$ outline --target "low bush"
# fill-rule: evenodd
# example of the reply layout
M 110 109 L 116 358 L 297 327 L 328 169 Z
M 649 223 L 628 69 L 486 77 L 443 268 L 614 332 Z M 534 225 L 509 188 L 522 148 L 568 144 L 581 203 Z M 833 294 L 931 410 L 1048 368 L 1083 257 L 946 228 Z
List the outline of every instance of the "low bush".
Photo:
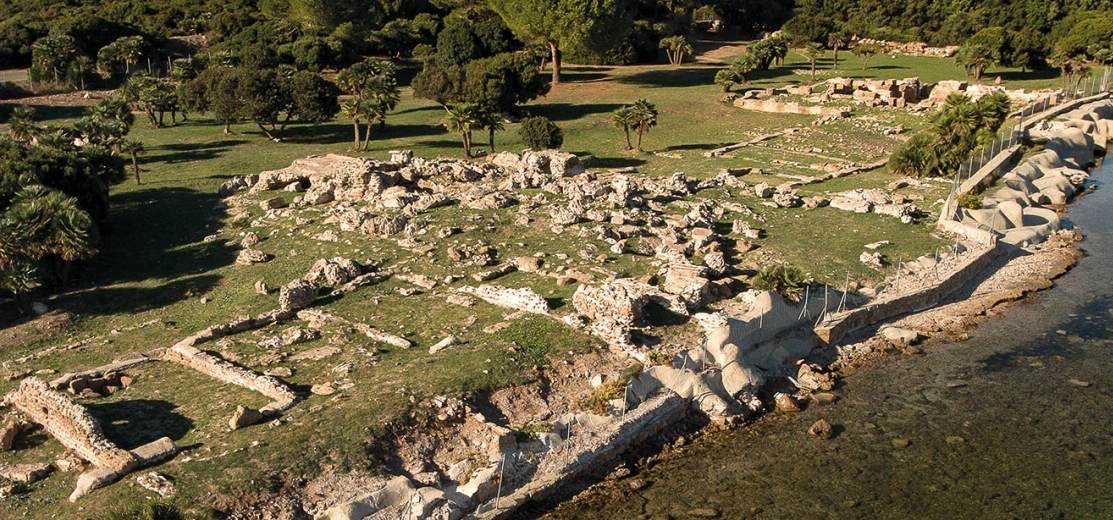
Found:
M 563 133 L 561 129 L 549 119 L 545 117 L 537 116 L 539 117 L 530 117 L 522 120 L 519 130 L 519 135 L 522 140 L 530 149 L 534 150 L 557 149 L 563 144 Z

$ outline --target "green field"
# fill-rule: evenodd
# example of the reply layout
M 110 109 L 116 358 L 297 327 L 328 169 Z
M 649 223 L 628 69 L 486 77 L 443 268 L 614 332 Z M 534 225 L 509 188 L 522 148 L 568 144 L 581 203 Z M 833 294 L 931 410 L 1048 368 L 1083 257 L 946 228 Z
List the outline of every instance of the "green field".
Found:
M 314 259 L 338 256 L 441 275 L 455 272 L 443 252 L 451 244 L 497 243 L 502 260 L 539 251 L 569 253 L 568 267 L 588 269 L 595 263 L 575 253 L 590 244 L 606 252 L 603 241 L 551 234 L 540 223 L 524 235 L 511 226 L 498 226 L 499 214 L 448 207 L 429 212 L 430 227 L 466 223 L 465 230 L 426 255 L 412 255 L 393 242 L 352 235 L 339 242 L 320 242 L 307 238 L 328 227 L 310 212 L 308 224 L 275 223 L 259 248 L 277 256 L 267 264 L 232 267 L 243 228 L 226 226 L 216 188 L 229 177 L 284 167 L 296 158 L 323 153 L 349 153 L 352 126 L 345 120 L 288 129 L 281 144 L 269 141 L 252 125 L 236 125 L 231 136 L 202 115 L 192 114 L 188 122 L 158 130 L 138 121 L 132 135 L 145 143 L 142 185 L 131 179 L 113 188 L 111 225 L 99 254 L 76 271 L 71 289 L 46 303 L 76 315 L 68 326 L 1 343 L 0 360 L 11 360 L 39 349 L 97 335 L 111 340 L 25 364 L 8 364 L 0 392 L 14 388 L 21 374 L 46 369 L 62 372 L 95 366 L 128 354 L 163 347 L 209 324 L 274 308 L 275 297 L 256 294 L 251 286 L 260 279 L 275 288 L 304 273 Z M 445 303 L 442 288 L 406 298 L 397 295 L 404 282 L 391 280 L 322 305 L 330 312 L 411 338 L 418 346 L 409 350 L 386 347 L 356 335 L 336 332 L 341 352 L 322 360 L 296 363 L 288 382 L 300 389 L 325 380 L 348 380 L 355 385 L 331 397 L 312 396 L 294 408 L 280 427 L 263 425 L 228 433 L 225 422 L 236 404 L 259 406 L 262 398 L 163 362 L 140 367 L 136 385 L 107 398 L 84 399 L 118 443 L 129 448 L 166 434 L 189 450 L 157 470 L 173 477 L 179 489 L 177 501 L 186 508 L 244 503 L 329 468 L 339 471 L 381 469 L 374 452 L 389 424 L 406 421 L 414 402 L 438 394 L 459 395 L 498 388 L 536 376 L 531 366 L 598 346 L 597 341 L 544 318 L 515 319 L 503 330 L 488 334 L 481 329 L 505 320 L 507 312 L 482 303 L 470 309 Z M 765 172 L 743 178 L 748 182 L 786 182 L 775 174 L 815 174 L 810 165 L 835 159 L 865 163 L 884 159 L 901 140 L 876 128 L 900 126 L 906 135 L 924 125 L 924 116 L 896 110 L 858 109 L 853 119 L 812 127 L 814 117 L 746 112 L 720 102 L 722 91 L 711 83 L 717 66 L 697 63 L 678 66 L 568 67 L 567 81 L 523 111 L 550 117 L 565 130 L 565 150 L 581 155 L 592 169 L 636 167 L 639 175 L 667 175 L 680 170 L 695 180 L 710 177 L 726 166 L 752 166 Z M 885 252 L 890 258 L 911 259 L 947 242 L 933 234 L 934 215 L 909 226 L 889 217 L 840 211 L 767 208 L 749 191 L 706 190 L 697 198 L 745 203 L 764 218 L 766 235 L 739 264 L 755 269 L 774 261 L 802 266 L 820 281 L 841 284 L 845 276 L 868 283 L 882 277 L 857 261 L 863 245 L 885 239 L 894 242 Z M 131 480 L 105 488 L 73 505 L 63 499 L 72 490 L 75 474 L 55 475 L 0 503 L 2 518 L 98 518 L 106 508 L 151 496 Z M 385 159 L 389 150 L 411 149 L 419 156 L 463 156 L 459 139 L 438 125 L 444 112 L 438 105 L 414 98 L 408 90 L 384 129 L 375 128 L 367 155 Z M 842 76 L 893 78 L 918 77 L 927 82 L 960 78 L 963 72 L 949 59 L 876 56 L 867 69 L 849 53 L 841 54 Z M 621 132 L 610 124 L 610 111 L 643 97 L 658 105 L 662 122 L 645 138 L 645 153 L 624 152 Z M 568 312 L 567 300 L 576 287 L 518 272 L 496 282 L 508 286 L 530 286 Z M 884 169 L 805 187 L 802 195 L 883 186 L 895 178 Z M 262 335 L 249 333 L 220 346 L 221 353 L 259 371 L 273 365 L 255 343 Z M 54 460 L 60 445 L 38 433 L 23 450 L 0 454 L 0 463 Z M 802 127 L 799 134 L 737 151 L 732 157 L 704 158 L 706 150 L 791 127 Z M 793 52 L 784 66 L 754 79 L 753 88 L 803 81 L 806 64 Z M 1054 87 L 1056 79 L 1040 74 L 990 70 L 1010 88 Z M 645 263 L 611 256 L 602 267 L 635 276 L 651 271 Z M 450 333 L 459 336 L 465 344 L 432 356 L 425 348 Z M 44 106 L 39 113 L 58 122 L 77 116 L 80 108 Z M 521 150 L 514 123 L 497 136 L 499 150 Z M 924 209 L 935 213 L 946 186 L 919 191 Z M 110 332 L 155 319 L 156 325 L 114 335 Z M 324 339 L 295 346 L 300 351 L 332 343 Z M 10 331 L 33 329 L 34 322 L 12 322 Z M 347 362 L 353 366 L 345 377 L 331 369 Z

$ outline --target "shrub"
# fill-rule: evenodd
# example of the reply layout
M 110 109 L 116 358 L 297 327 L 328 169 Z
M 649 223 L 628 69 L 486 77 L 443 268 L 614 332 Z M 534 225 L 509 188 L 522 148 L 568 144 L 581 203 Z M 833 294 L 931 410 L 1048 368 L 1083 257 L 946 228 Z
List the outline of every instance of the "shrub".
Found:
M 958 205 L 962 208 L 973 210 L 981 209 L 983 204 L 983 199 L 979 194 L 968 193 L 958 198 Z
M 631 380 L 642 372 L 643 366 L 639 364 L 634 364 L 625 368 L 616 379 L 605 382 L 578 403 L 580 408 L 600 415 L 606 412 L 607 403 L 612 400 L 624 398 L 627 387 Z
M 539 117 L 530 117 L 522 120 L 519 130 L 519 135 L 522 140 L 530 149 L 534 150 L 557 149 L 563 144 L 563 133 L 561 129 L 546 117 L 537 116 Z
M 807 285 L 811 283 L 811 278 L 801 270 L 795 267 L 787 265 L 776 265 L 762 268 L 751 281 L 752 289 L 773 291 L 778 293 L 790 300 L 797 301 Z

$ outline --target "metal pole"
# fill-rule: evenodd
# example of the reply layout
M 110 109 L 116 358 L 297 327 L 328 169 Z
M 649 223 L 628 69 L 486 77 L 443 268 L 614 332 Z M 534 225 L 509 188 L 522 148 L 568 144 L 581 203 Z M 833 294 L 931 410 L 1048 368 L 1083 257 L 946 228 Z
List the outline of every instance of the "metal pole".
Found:
M 500 461 L 500 466 L 499 481 L 496 498 L 495 509 L 498 511 L 501 497 L 501 491 L 504 475 L 505 463 L 506 457 L 505 453 Z
M 810 315 L 808 313 L 808 308 L 810 292 L 810 285 L 806 287 L 805 298 L 803 308 L 798 316 L 798 320 L 806 316 L 810 319 Z
M 847 271 L 844 286 L 843 292 L 837 312 L 842 312 L 846 301 L 849 285 L 849 271 Z

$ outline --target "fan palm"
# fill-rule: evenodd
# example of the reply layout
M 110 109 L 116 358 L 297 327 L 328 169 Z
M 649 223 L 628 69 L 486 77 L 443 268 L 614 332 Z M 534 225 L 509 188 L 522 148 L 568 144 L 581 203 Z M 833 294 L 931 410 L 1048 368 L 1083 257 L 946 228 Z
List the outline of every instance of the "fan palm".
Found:
M 625 139 L 625 150 L 631 150 L 634 148 L 631 140 L 630 130 L 636 124 L 633 108 L 627 105 L 616 110 L 612 114 L 612 121 L 614 126 L 623 130 Z
M 487 130 L 488 134 L 488 145 L 489 153 L 494 154 L 495 150 L 495 137 L 496 133 L 505 129 L 502 114 L 490 109 L 482 109 L 477 115 L 477 125 Z
M 93 224 L 91 218 L 78 204 L 77 200 L 57 191 L 35 184 L 23 188 L 14 195 L 9 206 L 0 216 L 0 289 L 19 295 L 28 292 L 40 283 L 36 265 L 38 261 L 48 256 L 67 262 L 90 256 L 94 252 L 89 236 Z
M 465 157 L 472 158 L 471 148 L 472 144 L 472 130 L 478 124 L 477 115 L 477 108 L 471 104 L 463 104 L 461 105 L 450 105 L 445 107 L 447 114 L 442 123 L 449 131 L 460 133 L 463 142 Z
M 8 122 L 9 132 L 13 139 L 21 143 L 30 144 L 42 130 L 35 122 L 35 112 L 31 107 L 20 105 L 15 108 Z
M 636 131 L 637 135 L 637 140 L 636 149 L 641 153 L 643 137 L 653 127 L 657 126 L 659 113 L 655 105 L 644 99 L 639 99 L 630 107 L 632 112 L 633 127 Z

